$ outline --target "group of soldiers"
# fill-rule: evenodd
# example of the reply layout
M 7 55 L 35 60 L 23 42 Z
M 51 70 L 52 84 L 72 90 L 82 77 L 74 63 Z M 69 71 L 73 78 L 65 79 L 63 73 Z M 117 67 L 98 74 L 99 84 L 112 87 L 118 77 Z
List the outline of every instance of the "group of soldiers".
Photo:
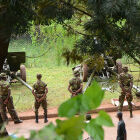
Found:
M 7 109 L 9 113 L 15 124 L 20 123 L 22 123 L 22 120 L 20 120 L 14 107 L 13 100 L 11 93 L 10 83 L 8 82 L 7 81 L 7 76 L 5 73 L 1 73 L 0 78 L 0 114 L 4 122 L 8 122 L 7 111 L 6 111 Z M 118 76 L 119 82 L 120 87 L 122 91 L 121 90 L 121 94 L 119 97 L 119 102 L 120 102 L 118 110 L 121 111 L 122 111 L 123 105 L 125 99 L 125 97 L 128 102 L 130 113 L 130 117 L 133 117 L 132 110 L 132 103 L 133 97 L 131 92 L 133 85 L 133 79 L 132 75 L 128 74 L 128 67 L 123 67 L 123 72 Z M 48 92 L 47 84 L 45 83 L 41 80 L 42 76 L 41 74 L 37 74 L 37 81 L 33 86 L 32 94 L 34 95 L 35 99 L 35 104 L 34 102 L 35 110 L 35 122 L 38 123 L 38 110 L 41 104 L 42 108 L 43 106 L 44 114 L 44 123 L 48 122 L 47 115 L 47 105 L 46 96 Z M 82 85 L 82 80 L 80 79 L 80 75 L 79 71 L 74 71 L 74 78 L 73 78 L 69 81 L 68 90 L 71 94 L 71 97 L 78 96 L 76 95 L 82 94 L 83 84 Z
M 22 120 L 20 120 L 15 109 L 13 101 L 13 96 L 12 98 L 10 84 L 7 80 L 7 75 L 5 73 L 1 73 L 0 76 L 0 114 L 3 121 L 4 122 L 8 123 L 7 111 L 7 109 L 11 117 L 15 124 L 22 123 Z M 47 84 L 46 84 L 41 80 L 42 76 L 41 74 L 37 74 L 37 82 L 33 85 L 33 89 L 32 92 L 35 98 L 35 104 L 34 102 L 35 110 L 35 120 L 37 124 L 38 122 L 38 110 L 40 106 L 41 104 L 44 110 L 44 123 L 48 122 L 47 115 L 47 106 L 46 95 L 48 92 Z
M 133 117 L 132 110 L 132 103 L 133 97 L 131 91 L 132 91 L 133 83 L 133 79 L 132 75 L 128 73 L 128 68 L 129 67 L 125 66 L 122 68 L 123 72 L 118 75 L 118 81 L 121 89 L 121 93 L 119 97 L 119 102 L 120 102 L 119 106 L 118 111 L 121 111 L 122 112 L 124 100 L 126 99 L 127 100 L 130 113 L 130 117 L 132 118 Z M 74 78 L 72 78 L 69 82 L 69 84 L 68 89 L 71 94 L 71 97 L 73 97 L 79 94 L 82 94 L 82 89 L 83 87 L 82 82 L 80 78 L 80 74 L 79 71 L 75 71 L 73 72 L 74 74 Z

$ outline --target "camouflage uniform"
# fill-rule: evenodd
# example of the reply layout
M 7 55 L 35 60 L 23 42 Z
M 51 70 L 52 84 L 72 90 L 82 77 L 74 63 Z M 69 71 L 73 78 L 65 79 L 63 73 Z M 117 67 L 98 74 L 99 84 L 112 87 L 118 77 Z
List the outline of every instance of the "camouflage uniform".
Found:
M 9 97 L 7 104 L 4 104 L 4 101 L 7 99 L 8 95 L 8 91 L 11 90 L 10 87 L 9 83 L 7 81 L 1 80 L 0 83 L 0 111 L 2 119 L 7 122 L 8 120 L 8 118 L 6 112 L 6 108 L 7 108 L 9 113 L 11 117 L 14 121 L 16 123 L 20 123 L 22 122 L 19 118 L 14 107 L 13 100 L 12 96 Z
M 130 112 L 132 112 L 132 103 L 131 103 L 133 99 L 133 97 L 130 90 L 130 84 L 133 83 L 133 79 L 132 75 L 131 75 L 127 73 L 124 73 L 124 72 L 120 74 L 119 77 L 119 81 L 120 85 L 122 85 L 125 90 L 125 93 L 122 89 L 121 95 L 119 96 L 119 100 L 120 104 L 119 107 L 119 111 L 122 111 L 123 105 L 125 98 L 126 97 L 128 104 Z
M 81 81 L 80 77 L 78 77 L 79 72 L 74 72 L 75 77 L 70 80 L 69 83 L 70 87 L 73 92 L 76 92 L 80 87 L 82 83 L 82 79 Z M 77 95 L 82 94 L 82 90 L 78 93 L 77 94 Z M 72 95 L 72 97 L 74 96 L 76 95 Z
M 36 97 L 39 99 L 41 99 L 45 93 L 45 91 L 47 84 L 46 84 L 40 80 L 38 80 L 33 86 L 33 90 L 35 90 Z M 46 97 L 45 99 L 40 102 L 39 103 L 36 99 L 35 102 L 35 110 L 36 120 L 38 120 L 38 110 L 41 104 L 44 110 L 44 118 L 47 119 L 47 104 Z

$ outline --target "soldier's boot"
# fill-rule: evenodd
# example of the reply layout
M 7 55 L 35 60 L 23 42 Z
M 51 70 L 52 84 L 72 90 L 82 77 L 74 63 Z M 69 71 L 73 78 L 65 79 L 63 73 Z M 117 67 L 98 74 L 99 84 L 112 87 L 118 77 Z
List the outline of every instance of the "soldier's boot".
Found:
M 35 113 L 35 122 L 38 123 L 39 122 L 38 119 L 38 113 Z
M 47 123 L 48 122 L 47 115 L 47 109 L 45 109 L 44 112 L 44 123 Z
M 132 110 L 130 110 L 130 118 L 133 118 Z
M 19 119 L 19 120 L 14 121 L 14 125 L 15 124 L 23 123 L 23 121 Z
M 19 119 L 19 118 L 16 111 L 13 110 L 13 112 L 9 112 L 11 116 L 11 117 L 14 121 L 14 125 L 15 124 L 23 123 L 23 121 Z
M 47 123 L 48 121 L 46 113 L 44 116 L 44 123 Z

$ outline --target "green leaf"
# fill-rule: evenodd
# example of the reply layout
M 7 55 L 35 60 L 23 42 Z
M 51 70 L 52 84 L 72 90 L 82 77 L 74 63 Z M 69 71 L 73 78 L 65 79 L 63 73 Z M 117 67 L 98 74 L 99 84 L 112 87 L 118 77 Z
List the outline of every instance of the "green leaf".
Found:
M 89 111 L 93 109 L 95 109 L 100 106 L 100 105 L 102 101 L 104 96 L 104 92 L 101 88 L 98 83 L 94 81 L 90 87 L 86 90 L 84 96 L 82 98 L 82 111 L 86 111 L 85 112 Z
M 91 122 L 87 124 L 85 130 L 87 131 L 90 136 L 94 138 L 94 140 L 104 140 L 104 131 L 102 127 L 103 126 L 101 126 L 97 124 L 96 125 L 95 119 L 93 119 L 90 121 Z
M 73 117 L 68 120 L 60 121 L 62 120 L 57 120 L 56 123 L 57 121 L 57 126 L 56 131 L 58 135 L 63 135 L 65 140 L 78 140 L 79 138 L 80 135 L 81 137 L 82 129 L 83 129 L 85 124 L 84 123 L 84 116 L 81 116 L 77 117 Z
M 114 125 L 111 118 L 106 112 L 102 111 L 101 112 L 100 110 L 99 115 L 96 119 L 95 118 L 96 124 L 101 125 L 107 126 L 111 127 L 114 126 Z
M 60 105 L 60 106 L 58 110 L 58 115 L 61 117 L 71 117 L 78 113 L 80 108 L 81 102 L 81 96 L 83 95 L 79 95 L 77 96 L 72 98 Z
M 34 131 L 32 131 L 30 138 L 30 140 L 62 140 L 62 137 L 58 136 L 55 130 L 55 127 L 52 123 L 50 124 L 39 131 L 38 132 Z
M 61 105 L 59 108 L 58 113 L 60 117 L 71 117 L 77 114 L 78 113 L 85 113 L 93 109 L 95 109 L 99 106 L 100 106 L 101 103 L 104 96 L 104 92 L 101 88 L 97 83 L 97 82 L 94 81 L 90 87 L 88 87 L 84 95 L 79 95 L 70 99 L 62 104 Z

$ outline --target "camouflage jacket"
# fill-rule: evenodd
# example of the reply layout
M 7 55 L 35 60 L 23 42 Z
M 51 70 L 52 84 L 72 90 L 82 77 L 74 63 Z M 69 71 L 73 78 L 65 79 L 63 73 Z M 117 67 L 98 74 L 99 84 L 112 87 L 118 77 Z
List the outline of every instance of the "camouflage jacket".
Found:
M 71 90 L 75 92 L 76 91 L 80 88 L 82 81 L 79 77 L 76 77 L 72 78 L 69 82 L 69 84 L 71 88 Z
M 9 82 L 5 81 L 1 80 L 3 81 L 0 81 L 0 96 L 7 96 L 8 94 L 8 90 L 10 89 L 10 85 Z
M 119 76 L 119 83 L 123 85 L 123 87 L 128 89 L 129 88 L 131 83 L 133 83 L 133 78 L 131 74 L 125 73 L 121 73 Z
M 39 80 L 33 85 L 33 89 L 34 89 L 36 94 L 45 94 L 45 91 L 47 84 L 40 80 Z

